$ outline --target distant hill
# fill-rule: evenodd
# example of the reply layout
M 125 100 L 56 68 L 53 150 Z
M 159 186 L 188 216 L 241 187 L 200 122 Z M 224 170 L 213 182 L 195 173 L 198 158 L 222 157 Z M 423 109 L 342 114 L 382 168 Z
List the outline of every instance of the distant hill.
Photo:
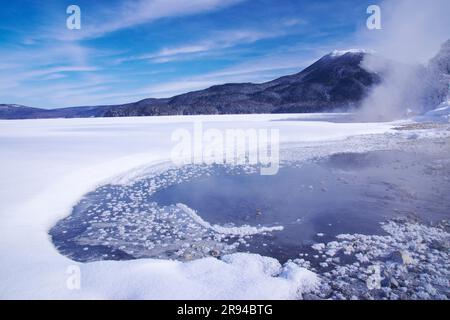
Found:
M 63 108 L 49 110 L 16 105 L 0 105 L 0 119 L 66 118 L 143 116 L 170 115 L 221 114 L 283 113 L 300 113 L 319 112 L 358 107 L 370 88 L 381 81 L 379 75 L 367 71 L 359 66 L 367 53 L 361 50 L 350 51 L 335 51 L 325 56 L 299 73 L 282 77 L 269 82 L 259 84 L 247 83 L 235 83 L 213 86 L 207 89 L 178 95 L 171 98 L 157 99 L 146 99 L 133 103 L 117 105 Z

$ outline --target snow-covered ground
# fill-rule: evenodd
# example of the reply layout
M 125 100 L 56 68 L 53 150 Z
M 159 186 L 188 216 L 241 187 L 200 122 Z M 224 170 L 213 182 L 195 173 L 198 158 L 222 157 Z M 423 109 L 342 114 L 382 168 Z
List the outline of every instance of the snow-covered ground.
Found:
M 0 121 L 0 298 L 41 298 L 173 299 L 177 298 L 190 299 L 297 299 L 319 284 L 317 275 L 291 262 L 281 265 L 276 259 L 241 253 L 229 255 L 221 259 L 209 258 L 186 262 L 146 259 L 126 261 L 104 261 L 84 263 L 77 263 L 63 256 L 55 249 L 48 235 L 49 229 L 60 219 L 69 215 L 73 206 L 85 194 L 112 177 L 149 165 L 163 163 L 169 160 L 173 144 L 170 136 L 175 129 L 185 128 L 191 131 L 193 121 L 203 120 L 205 128 L 227 129 L 246 128 L 276 128 L 280 130 L 280 138 L 283 145 L 294 143 L 306 143 L 310 145 L 333 145 L 332 141 L 344 141 L 353 136 L 405 134 L 391 130 L 400 123 L 343 123 L 329 121 L 334 115 L 267 115 L 199 116 L 33 120 Z M 79 268 L 81 277 L 81 288 L 73 290 L 69 284 L 75 266 Z M 364 143 L 370 143 L 371 139 L 363 139 Z M 352 140 L 355 150 L 359 147 Z
M 427 112 L 424 116 L 421 117 L 421 120 L 436 121 L 446 122 L 450 122 L 450 100 L 442 103 L 435 109 Z

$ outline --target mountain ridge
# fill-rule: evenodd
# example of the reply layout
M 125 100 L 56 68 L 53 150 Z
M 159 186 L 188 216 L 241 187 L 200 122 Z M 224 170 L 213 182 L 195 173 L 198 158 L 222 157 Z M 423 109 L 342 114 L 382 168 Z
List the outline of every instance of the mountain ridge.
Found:
M 45 109 L 16 105 L 0 104 L 0 119 L 64 118 L 99 117 L 152 116 L 163 115 L 228 114 L 277 113 L 301 113 L 331 111 L 337 109 L 343 109 L 356 108 L 373 85 L 380 83 L 381 79 L 379 75 L 367 71 L 360 65 L 366 54 L 372 54 L 365 51 L 350 50 L 345 52 L 341 51 L 335 51 L 324 56 L 311 65 L 296 74 L 288 75 L 263 83 L 230 83 L 215 85 L 205 89 L 185 93 L 168 98 L 149 98 L 127 104 L 94 106 L 86 106 L 51 109 Z

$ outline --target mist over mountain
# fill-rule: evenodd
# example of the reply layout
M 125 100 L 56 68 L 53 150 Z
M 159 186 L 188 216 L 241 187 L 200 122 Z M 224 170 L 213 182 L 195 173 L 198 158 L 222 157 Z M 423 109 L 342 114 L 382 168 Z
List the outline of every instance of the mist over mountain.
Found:
M 159 99 L 146 99 L 133 103 L 117 105 L 63 108 L 49 110 L 16 105 L 0 105 L 0 119 L 54 118 L 111 117 L 173 115 L 228 114 L 279 113 L 303 113 L 332 111 L 337 109 L 346 110 L 358 107 L 373 86 L 381 82 L 381 76 L 377 73 L 368 71 L 360 64 L 366 56 L 372 54 L 361 50 L 350 50 L 348 51 L 335 51 L 323 57 L 299 73 L 282 77 L 271 81 L 259 84 L 249 83 L 232 83 L 213 86 L 204 90 L 186 93 L 169 98 Z

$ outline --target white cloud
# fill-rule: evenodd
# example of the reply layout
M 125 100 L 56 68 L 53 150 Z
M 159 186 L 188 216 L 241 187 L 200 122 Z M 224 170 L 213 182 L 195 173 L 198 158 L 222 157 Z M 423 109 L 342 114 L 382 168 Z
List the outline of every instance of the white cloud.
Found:
M 123 1 L 120 6 L 115 7 L 107 6 L 99 7 L 95 15 L 90 15 L 83 19 L 82 29 L 75 32 L 60 28 L 56 28 L 57 32 L 49 36 L 62 40 L 76 40 L 97 38 L 109 33 L 157 20 L 163 18 L 189 15 L 201 13 L 220 9 L 246 0 L 146 0 L 140 0 L 136 1 Z M 81 10 L 83 16 L 83 8 Z
M 76 72 L 74 73 L 85 72 L 90 72 L 99 70 L 99 67 L 85 66 L 77 66 L 74 65 L 70 66 L 61 66 L 45 68 L 39 69 L 24 73 L 24 77 L 28 79 L 46 76 L 46 80 L 53 79 L 61 78 L 63 77 L 62 73 L 71 73 Z M 49 77 L 50 74 L 53 77 Z
M 122 1 L 119 5 L 115 6 L 93 3 L 90 13 L 82 10 L 83 23 L 80 32 L 67 30 L 61 27 L 60 19 L 49 19 L 45 21 L 56 21 L 35 30 L 34 34 L 26 34 L 23 39 L 18 39 L 16 45 L 0 48 L 0 96 L 1 102 L 21 103 L 36 106 L 52 107 L 83 103 L 90 104 L 94 103 L 103 97 L 107 98 L 108 85 L 121 80 L 113 77 L 101 75 L 98 71 L 104 69 L 96 65 L 96 61 L 103 67 L 111 62 L 110 58 L 116 53 L 97 50 L 82 45 L 80 40 L 100 37 L 109 33 L 141 24 L 150 22 L 162 18 L 195 14 L 215 10 L 229 6 L 245 0 L 139 0 L 135 1 Z M 159 59 L 163 59 L 178 54 L 169 49 Z M 191 48 L 185 47 L 183 51 L 188 52 L 202 51 L 202 48 Z M 113 92 L 114 85 L 108 89 Z M 99 59 L 104 54 L 105 59 Z M 123 95 L 127 95 L 124 88 Z M 69 101 L 67 97 L 72 97 Z
M 226 30 L 228 31 L 213 32 L 207 38 L 194 43 L 190 43 L 177 46 L 164 48 L 154 53 L 147 54 L 122 58 L 116 60 L 117 63 L 138 60 L 149 60 L 154 63 L 161 63 L 178 60 L 183 60 L 191 58 L 198 58 L 200 54 L 202 56 L 208 53 L 212 54 L 217 51 L 233 47 L 244 44 L 250 44 L 261 40 L 273 38 L 285 34 L 285 31 L 275 31 L 235 30 Z
M 104 85 L 113 80 L 96 75 L 97 71 L 102 70 L 98 67 L 89 63 L 88 58 L 101 56 L 105 53 L 84 47 L 76 43 L 68 42 L 58 42 L 41 44 L 31 47 L 14 49 L 13 55 L 10 48 L 0 48 L 0 70 L 0 95 L 1 103 L 17 103 L 34 106 L 52 107 L 66 105 L 70 102 L 64 97 L 70 95 L 75 90 L 79 89 L 84 91 L 87 98 L 91 96 L 90 88 L 95 88 L 100 85 Z M 78 76 L 69 78 L 68 74 Z

